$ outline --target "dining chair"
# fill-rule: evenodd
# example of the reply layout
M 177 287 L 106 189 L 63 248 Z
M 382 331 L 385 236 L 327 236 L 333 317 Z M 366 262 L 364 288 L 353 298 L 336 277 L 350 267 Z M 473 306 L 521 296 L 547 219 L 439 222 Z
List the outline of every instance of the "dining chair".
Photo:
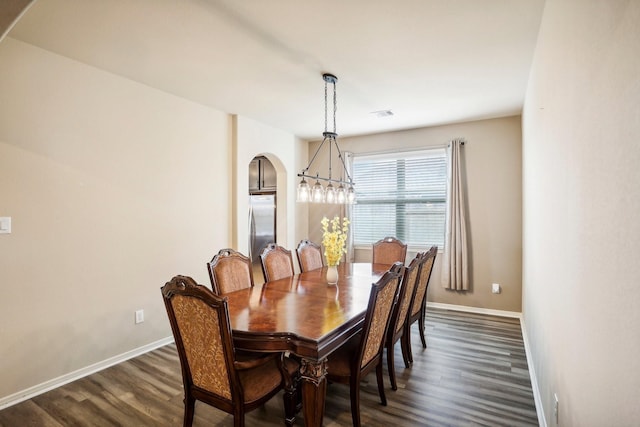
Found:
M 383 374 L 383 358 L 384 340 L 389 320 L 397 295 L 400 279 L 398 272 L 389 270 L 376 283 L 372 284 L 366 313 L 361 333 L 356 335 L 328 356 L 327 378 L 329 382 L 348 384 L 350 388 L 350 399 L 353 425 L 357 427 L 361 426 L 360 415 L 360 381 L 375 368 L 379 395 L 382 403 L 385 407 L 387 403 L 384 391 Z
M 387 351 L 387 361 L 388 369 L 391 385 L 393 390 L 397 390 L 397 384 L 395 372 L 394 355 L 394 351 L 395 343 L 400 340 L 405 330 L 409 312 L 415 293 L 418 276 L 423 260 L 424 253 L 418 253 L 416 256 L 404 270 L 398 294 L 398 298 L 390 318 L 385 344 Z M 410 367 L 408 349 L 405 348 L 406 341 L 402 339 L 401 344 L 404 363 L 406 368 Z
M 285 358 L 283 353 L 269 353 L 250 358 L 238 356 L 234 349 L 226 297 L 220 297 L 204 286 L 197 284 L 192 278 L 185 276 L 175 276 L 161 288 L 163 298 L 178 352 L 182 372 L 184 393 L 184 427 L 192 426 L 196 401 L 201 401 L 233 415 L 234 427 L 244 426 L 245 413 L 259 407 L 284 388 L 285 423 L 292 426 L 295 419 L 296 395 L 296 374 L 300 366 L 293 359 Z
M 294 269 L 291 251 L 288 250 L 274 243 L 269 243 L 262 251 L 260 254 L 261 264 L 265 282 L 276 280 L 294 275 Z
M 411 327 L 413 323 L 418 322 L 420 336 L 423 348 L 427 348 L 424 329 L 427 292 L 430 278 L 438 250 L 437 246 L 432 246 L 424 255 L 414 297 L 406 324 L 406 329 L 403 334 L 403 338 L 406 342 L 403 347 L 407 348 L 409 363 L 413 363 L 411 347 Z
M 378 241 L 373 244 L 373 252 L 372 261 L 375 265 L 377 263 L 390 265 L 396 262 L 405 263 L 407 249 L 407 245 L 400 240 L 393 237 L 386 237 Z
M 301 240 L 296 248 L 296 252 L 301 273 L 321 268 L 323 267 L 323 256 L 321 247 L 312 241 L 306 240 Z
M 221 249 L 212 259 L 207 265 L 213 291 L 219 295 L 254 286 L 253 272 L 251 260 L 243 254 L 232 249 Z

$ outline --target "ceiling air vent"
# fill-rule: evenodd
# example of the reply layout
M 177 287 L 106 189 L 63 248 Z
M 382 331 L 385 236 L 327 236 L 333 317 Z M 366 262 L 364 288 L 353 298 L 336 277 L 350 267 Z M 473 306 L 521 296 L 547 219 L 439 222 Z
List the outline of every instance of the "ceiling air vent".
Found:
M 376 111 L 369 113 L 371 114 L 378 118 L 381 118 L 393 116 L 395 114 L 390 110 L 378 110 L 380 111 Z

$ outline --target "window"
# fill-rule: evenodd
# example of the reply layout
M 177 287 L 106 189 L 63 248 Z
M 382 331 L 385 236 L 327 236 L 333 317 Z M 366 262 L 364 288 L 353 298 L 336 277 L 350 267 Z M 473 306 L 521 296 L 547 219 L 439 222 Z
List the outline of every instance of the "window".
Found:
M 352 227 L 355 245 L 369 245 L 387 236 L 393 236 L 414 247 L 429 247 L 433 245 L 444 246 L 446 198 L 446 149 L 432 149 L 428 150 L 400 153 L 354 156 L 353 165 L 353 178 L 355 185 L 357 203 L 353 207 Z

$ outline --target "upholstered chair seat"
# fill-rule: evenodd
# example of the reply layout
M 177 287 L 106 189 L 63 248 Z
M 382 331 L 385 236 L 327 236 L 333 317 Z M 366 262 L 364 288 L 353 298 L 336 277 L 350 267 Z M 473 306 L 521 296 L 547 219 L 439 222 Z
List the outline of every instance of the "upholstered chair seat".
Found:
M 359 333 L 340 347 L 333 353 L 329 356 L 330 364 L 330 371 L 333 376 L 348 377 L 351 375 L 352 359 L 357 352 L 363 334 Z
M 238 368 L 238 374 L 244 393 L 244 403 L 248 405 L 258 402 L 261 398 L 275 389 L 280 387 L 283 379 L 280 369 L 278 365 L 279 361 L 278 357 L 268 357 L 265 363 L 246 369 Z M 292 359 L 285 357 L 283 360 L 285 370 L 291 376 L 295 375 L 296 371 L 299 369 L 299 365 Z

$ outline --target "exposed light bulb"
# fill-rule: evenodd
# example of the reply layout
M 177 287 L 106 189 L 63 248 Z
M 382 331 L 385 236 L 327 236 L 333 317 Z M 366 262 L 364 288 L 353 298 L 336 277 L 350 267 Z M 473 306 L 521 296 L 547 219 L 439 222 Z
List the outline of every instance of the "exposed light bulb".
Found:
M 317 180 L 313 187 L 311 193 L 311 201 L 315 203 L 320 203 L 324 202 L 324 189 L 321 184 Z
M 328 203 L 335 203 L 336 199 L 336 195 L 335 190 L 330 181 L 325 190 L 325 202 Z
M 345 189 L 342 183 L 341 183 L 338 188 L 336 192 L 336 203 L 340 204 L 344 204 L 346 201 L 346 194 Z
M 300 202 L 307 202 L 309 201 L 310 189 L 308 184 L 304 178 L 303 178 L 301 182 L 299 184 L 297 190 L 297 201 Z
M 352 185 L 351 185 L 347 191 L 347 203 L 350 204 L 354 204 L 355 202 L 355 192 Z

